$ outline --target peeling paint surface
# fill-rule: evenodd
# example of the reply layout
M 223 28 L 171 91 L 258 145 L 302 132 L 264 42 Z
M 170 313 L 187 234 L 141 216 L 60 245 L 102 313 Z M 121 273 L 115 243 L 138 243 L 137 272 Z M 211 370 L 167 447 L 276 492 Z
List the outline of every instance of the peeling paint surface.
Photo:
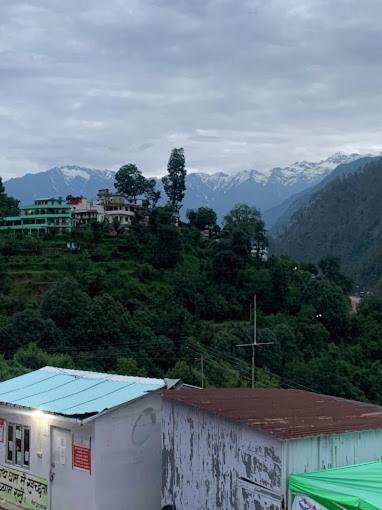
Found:
M 279 510 L 281 502 L 281 463 L 282 443 L 278 440 L 244 425 L 236 424 L 217 416 L 164 399 L 163 404 L 163 442 L 162 446 L 163 474 L 163 490 L 162 505 L 171 504 L 182 510 L 240 510 L 244 509 L 267 510 Z
M 281 510 L 283 500 L 288 503 L 287 480 L 289 474 L 319 470 L 382 459 L 382 429 L 305 437 L 294 439 L 279 439 L 241 423 L 234 422 L 201 409 L 169 399 L 163 399 L 163 417 L 162 452 L 163 456 L 162 505 L 169 504 L 175 505 L 177 510 Z

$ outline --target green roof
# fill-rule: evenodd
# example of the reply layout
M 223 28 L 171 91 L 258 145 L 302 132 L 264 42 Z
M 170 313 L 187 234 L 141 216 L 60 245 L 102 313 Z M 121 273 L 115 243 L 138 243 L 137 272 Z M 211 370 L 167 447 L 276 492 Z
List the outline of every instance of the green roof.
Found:
M 296 495 L 292 510 L 312 510 L 314 503 L 307 500 L 305 496 L 311 498 L 316 502 L 330 510 L 338 510 L 342 509 L 351 510 L 382 510 L 382 460 L 370 463 L 353 465 L 345 467 L 332 469 L 317 472 L 289 475 L 289 489 Z

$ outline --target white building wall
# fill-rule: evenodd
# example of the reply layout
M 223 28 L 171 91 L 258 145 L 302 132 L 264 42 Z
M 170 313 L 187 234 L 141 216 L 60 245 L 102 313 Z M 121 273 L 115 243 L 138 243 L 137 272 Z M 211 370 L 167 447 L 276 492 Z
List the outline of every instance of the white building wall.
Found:
M 161 399 L 159 393 L 154 393 L 97 418 L 95 422 L 95 440 L 96 446 L 94 459 L 96 510 L 156 510 L 160 509 L 161 491 Z
M 256 431 L 252 428 L 229 421 L 196 408 L 180 404 L 169 399 L 163 399 L 163 433 L 162 452 L 163 472 L 162 505 L 174 504 L 177 510 L 242 510 L 251 509 L 278 510 L 281 505 L 281 460 L 282 446 L 280 442 L 270 436 Z
M 0 418 L 9 422 L 30 427 L 30 468 L 26 469 L 18 466 L 7 464 L 6 459 L 6 433 L 4 439 L 4 443 L 0 443 L 0 465 L 43 478 L 48 481 L 48 492 L 50 501 L 51 492 L 54 488 L 49 479 L 51 467 L 51 427 L 54 426 L 69 430 L 73 433 L 80 432 L 89 435 L 89 437 L 94 436 L 94 425 L 90 424 L 84 427 L 77 423 L 67 419 L 45 414 L 18 410 L 0 406 Z M 69 475 L 70 479 L 69 481 L 74 497 L 70 501 L 70 510 L 91 510 L 95 509 L 95 505 L 94 476 L 88 472 L 76 469 L 72 469 Z M 72 444 L 68 444 L 66 450 L 66 462 L 72 463 Z M 49 510 L 55 510 L 52 505 Z M 60 483 L 56 479 L 53 483 Z

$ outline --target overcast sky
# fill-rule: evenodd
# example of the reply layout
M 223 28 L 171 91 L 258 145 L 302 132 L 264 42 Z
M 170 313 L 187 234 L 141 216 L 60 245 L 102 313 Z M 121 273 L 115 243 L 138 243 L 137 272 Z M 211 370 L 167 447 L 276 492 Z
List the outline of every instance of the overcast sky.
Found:
M 122 163 L 135 162 L 147 175 L 163 174 L 172 147 L 184 146 L 189 169 L 210 172 L 219 170 L 232 171 L 247 168 L 265 169 L 303 159 L 318 160 L 336 151 L 379 152 L 382 148 L 382 131 L 381 0 L 7 0 L 0 2 L 0 174 L 5 178 L 68 163 L 116 170 Z

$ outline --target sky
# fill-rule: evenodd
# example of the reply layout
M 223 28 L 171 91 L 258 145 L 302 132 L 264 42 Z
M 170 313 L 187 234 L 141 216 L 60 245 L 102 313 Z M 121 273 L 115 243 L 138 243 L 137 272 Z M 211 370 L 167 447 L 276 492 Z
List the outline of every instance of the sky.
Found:
M 0 175 L 6 178 L 68 164 L 76 164 L 94 168 L 118 169 L 122 164 L 133 162 L 147 175 L 163 175 L 172 147 L 184 147 L 189 171 L 232 171 L 251 168 L 263 170 L 301 160 L 317 161 L 335 152 L 380 152 L 382 148 L 382 68 L 380 59 L 382 6 L 381 0 L 56 0 L 12 0 L 0 2 Z

